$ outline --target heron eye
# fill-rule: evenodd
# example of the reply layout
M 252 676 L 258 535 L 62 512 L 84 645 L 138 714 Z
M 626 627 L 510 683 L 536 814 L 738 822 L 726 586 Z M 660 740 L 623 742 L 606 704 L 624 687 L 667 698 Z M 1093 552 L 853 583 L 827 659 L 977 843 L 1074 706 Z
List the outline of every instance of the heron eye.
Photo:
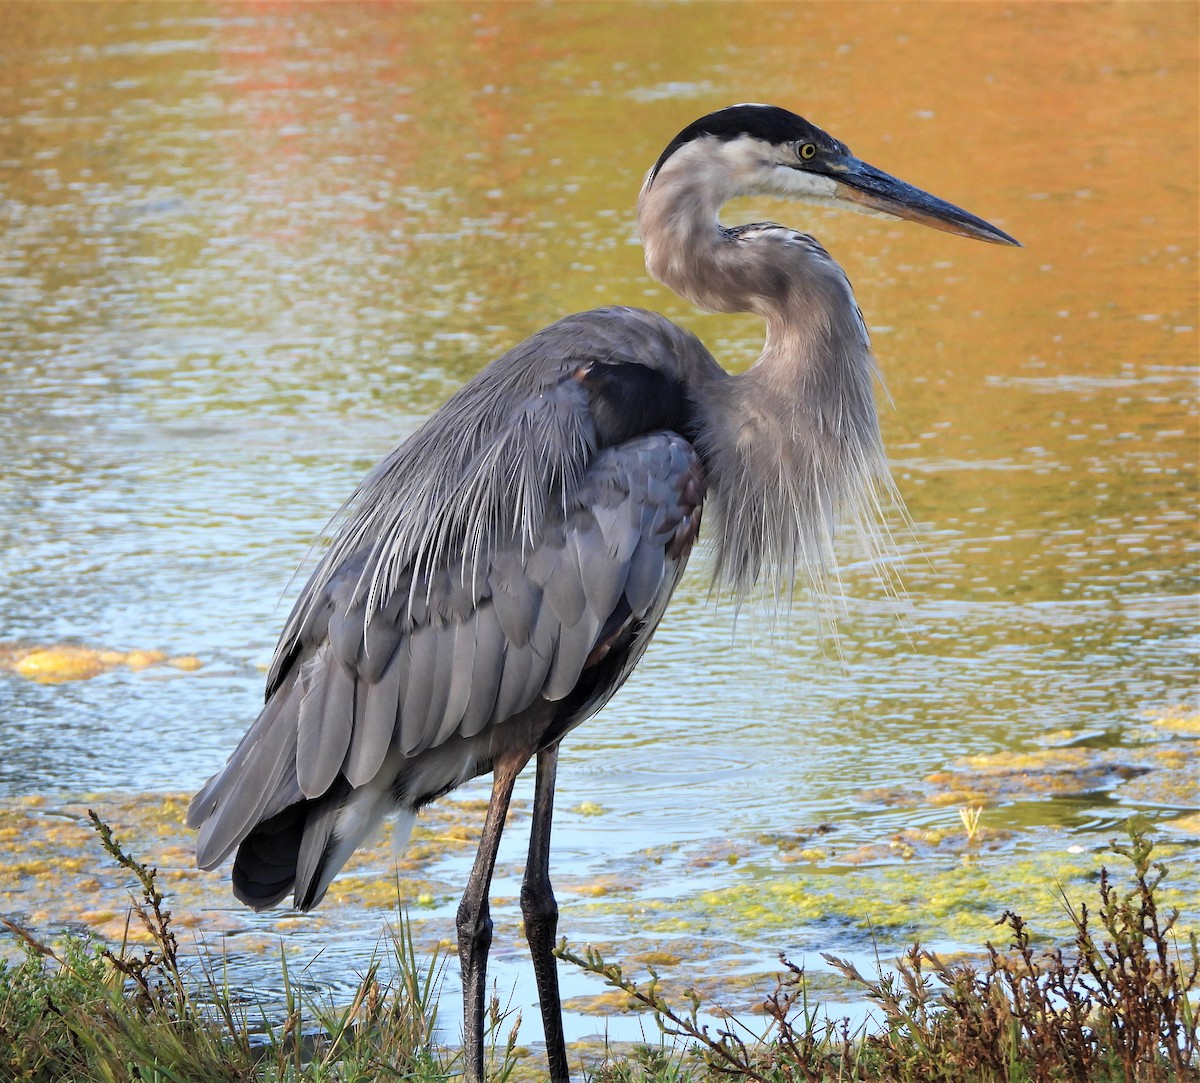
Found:
M 801 160 L 808 161 L 814 158 L 817 152 L 816 144 L 808 143 L 799 144 L 798 152 Z

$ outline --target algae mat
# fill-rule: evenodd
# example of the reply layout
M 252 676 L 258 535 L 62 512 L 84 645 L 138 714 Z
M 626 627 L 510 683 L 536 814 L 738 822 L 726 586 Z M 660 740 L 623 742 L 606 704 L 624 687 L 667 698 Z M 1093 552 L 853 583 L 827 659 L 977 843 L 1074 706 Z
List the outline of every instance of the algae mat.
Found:
M 1101 863 L 1122 877 L 1122 862 L 1107 850 L 1109 834 L 998 827 L 1024 804 L 1135 790 L 1138 805 L 1176 806 L 1198 789 L 1196 748 L 1200 716 L 1179 711 L 1139 720 L 1122 748 L 1093 747 L 1072 732 L 1054 733 L 1040 752 L 962 758 L 904 792 L 863 792 L 862 802 L 936 808 L 951 801 L 964 812 L 956 827 L 913 828 L 847 847 L 839 823 L 801 824 L 693 845 L 650 847 L 590 876 L 564 875 L 555 879 L 562 912 L 560 931 L 575 945 L 593 945 L 632 975 L 659 974 L 668 997 L 694 988 L 710 1013 L 753 1014 L 773 987 L 776 951 L 808 962 L 812 995 L 838 1008 L 850 995 L 844 981 L 817 961 L 820 950 L 833 950 L 870 970 L 877 953 L 886 960 L 915 939 L 947 954 L 979 953 L 1005 909 L 1021 913 L 1046 945 L 1069 941 L 1072 932 L 1062 900 L 1090 902 Z M 177 927 L 195 936 L 194 959 L 226 968 L 230 984 L 260 999 L 279 992 L 278 954 L 302 963 L 306 982 L 336 991 L 350 984 L 400 909 L 409 917 L 419 953 L 453 953 L 454 914 L 486 806 L 480 800 L 444 799 L 422 813 L 409 845 L 398 857 L 391 852 L 390 829 L 352 858 L 317 913 L 301 915 L 282 907 L 259 915 L 237 905 L 228 892 L 227 869 L 201 873 L 192 862 L 192 835 L 183 825 L 188 795 L 106 793 L 61 802 L 35 797 L 0 802 L 0 914 L 46 937 L 70 930 L 117 942 L 146 936 L 128 912 L 133 882 L 103 852 L 86 814 L 94 808 L 136 858 L 155 866 Z M 1172 870 L 1161 899 L 1184 910 L 1180 933 L 1196 927 L 1200 882 L 1200 818 L 1164 815 L 1157 824 L 1158 855 Z M 526 966 L 516 893 L 521 864 L 503 861 L 496 874 L 496 957 L 502 976 Z M 589 1030 L 585 1018 L 632 1011 L 625 995 L 604 990 L 597 979 L 566 973 L 567 1008 L 577 1034 Z M 510 815 L 509 834 L 523 841 L 528 810 L 519 802 Z M 604 821 L 607 809 L 583 805 L 574 811 Z

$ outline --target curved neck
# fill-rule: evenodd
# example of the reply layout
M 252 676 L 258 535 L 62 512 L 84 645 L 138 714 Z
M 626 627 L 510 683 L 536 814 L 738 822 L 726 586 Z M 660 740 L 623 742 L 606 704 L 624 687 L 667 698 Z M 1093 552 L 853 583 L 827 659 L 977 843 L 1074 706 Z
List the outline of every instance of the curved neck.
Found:
M 798 574 L 820 587 L 834 559 L 833 534 L 835 520 L 846 519 L 870 550 L 878 547 L 875 512 L 892 494 L 873 396 L 874 367 L 867 333 L 846 275 L 813 237 L 770 223 L 723 229 L 717 218 L 721 205 L 734 195 L 730 174 L 705 174 L 702 162 L 672 170 L 670 161 L 639 196 L 638 219 L 649 274 L 698 306 L 712 311 L 756 313 L 766 322 L 766 339 L 761 356 L 749 370 L 698 396 L 700 446 L 717 504 L 717 575 L 740 596 L 750 593 L 756 582 L 794 579 Z
M 653 182 L 648 178 L 639 195 L 637 207 L 639 232 L 647 270 L 653 278 L 704 310 L 733 312 L 744 310 L 728 307 L 728 298 L 720 291 L 719 253 L 726 241 L 718 220 L 718 212 L 728 197 L 701 169 L 690 176 L 665 169 Z
M 654 278 L 705 311 L 755 313 L 766 322 L 764 352 L 755 366 L 790 369 L 838 364 L 851 355 L 860 367 L 870 368 L 870 340 L 847 277 L 814 238 L 771 222 L 724 229 L 717 218 L 722 205 L 737 194 L 720 174 L 706 174 L 703 168 L 665 170 L 643 187 L 638 200 L 638 224 L 648 272 Z

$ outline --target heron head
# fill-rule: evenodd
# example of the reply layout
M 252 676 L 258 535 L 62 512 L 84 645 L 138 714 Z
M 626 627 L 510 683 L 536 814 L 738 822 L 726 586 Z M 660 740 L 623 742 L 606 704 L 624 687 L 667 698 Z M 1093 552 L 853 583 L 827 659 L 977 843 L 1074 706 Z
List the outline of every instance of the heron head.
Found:
M 846 145 L 804 119 L 780 107 L 757 104 L 741 104 L 719 110 L 691 123 L 666 147 L 648 176 L 645 187 L 647 191 L 666 168 L 673 173 L 678 166 L 705 170 L 721 203 L 737 195 L 764 194 L 847 208 L 858 212 L 917 222 L 958 235 L 1004 245 L 1020 245 L 1013 237 L 975 215 L 888 174 L 855 157 Z

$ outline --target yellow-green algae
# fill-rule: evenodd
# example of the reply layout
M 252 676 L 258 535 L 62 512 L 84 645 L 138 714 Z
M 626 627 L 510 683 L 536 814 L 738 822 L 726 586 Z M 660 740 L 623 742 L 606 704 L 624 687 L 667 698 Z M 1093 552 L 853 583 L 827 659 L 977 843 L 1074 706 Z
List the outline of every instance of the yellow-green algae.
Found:
M 851 845 L 840 843 L 846 824 L 798 825 L 791 830 L 690 844 L 672 842 L 591 874 L 556 877 L 565 934 L 634 969 L 655 970 L 674 995 L 690 988 L 738 1010 L 753 1010 L 769 980 L 761 961 L 781 948 L 801 959 L 821 950 L 867 950 L 877 937 L 885 954 L 912 940 L 975 949 L 998 934 L 994 923 L 1006 909 L 1019 912 L 1041 936 L 1070 937 L 1060 894 L 1090 900 L 1101 863 L 1120 868 L 1104 845 L 1111 835 L 1013 831 L 989 824 L 997 804 L 1051 798 L 1104 779 L 1102 788 L 1158 807 L 1179 808 L 1182 814 L 1163 821 L 1158 854 L 1173 870 L 1162 890 L 1163 905 L 1180 904 L 1189 923 L 1200 877 L 1200 852 L 1173 842 L 1200 833 L 1195 739 L 1183 713 L 1160 713 L 1130 728 L 1130 746 L 1115 749 L 1059 744 L 1077 735 L 1057 733 L 1048 748 L 983 757 L 965 757 L 915 788 L 904 803 L 937 806 L 945 793 L 982 795 L 984 809 L 973 838 L 956 818 L 936 826 L 915 826 L 864 841 L 861 822 Z M 444 799 L 423 811 L 409 844 L 396 862 L 391 852 L 390 829 L 351 858 L 317 915 L 298 915 L 284 908 L 255 916 L 231 898 L 227 869 L 204 873 L 193 867 L 193 834 L 183 826 L 187 795 L 107 794 L 56 802 L 37 797 L 0 802 L 0 913 L 46 934 L 68 926 L 114 939 L 144 936 L 123 905 L 130 883 L 102 852 L 85 815 L 93 806 L 137 857 L 156 867 L 178 926 L 242 953 L 278 951 L 280 939 L 301 929 L 346 938 L 377 937 L 398 903 L 409 911 L 418 950 L 453 947 L 453 913 L 486 810 L 486 801 Z M 517 901 L 497 898 L 498 950 L 521 950 Z M 607 1010 L 611 998 L 571 1001 L 573 1011 Z M 497 874 L 511 882 L 521 869 L 500 867 Z M 523 819 L 528 810 L 518 801 L 511 815 Z M 721 870 L 736 862 L 736 878 Z
M 687 966 L 678 973 L 656 971 L 659 991 L 664 1000 L 677 1005 L 685 1004 L 691 993 L 698 996 L 704 1011 L 715 1016 L 737 1015 L 743 1017 L 762 1010 L 767 997 L 776 987 L 775 975 L 721 972 L 698 975 Z M 623 991 L 609 988 L 605 992 L 570 998 L 563 1003 L 566 1010 L 586 1015 L 607 1015 L 616 1012 L 648 1012 L 644 1005 Z M 643 977 L 623 965 L 625 973 L 642 981 Z M 840 983 L 837 992 L 844 993 L 848 983 Z
M 745 972 L 722 967 L 718 959 L 700 968 L 694 960 L 675 968 L 654 968 L 658 981 L 658 989 L 664 1000 L 677 1006 L 685 1005 L 691 994 L 698 996 L 702 1011 L 713 1016 L 736 1016 L 744 1020 L 764 1012 L 768 996 L 775 990 L 781 974 L 770 972 Z M 610 989 L 603 993 L 571 998 L 564 1002 L 565 1009 L 579 1014 L 603 1016 L 615 1012 L 645 1012 L 646 1008 L 622 991 Z M 861 994 L 843 975 L 822 971 L 806 971 L 806 988 L 814 1003 L 844 1002 Z M 605 955 L 610 959 L 621 962 L 623 973 L 642 984 L 650 975 L 628 965 L 616 955 Z
M 832 922 L 844 942 L 846 928 L 858 928 L 864 937 L 881 930 L 932 941 L 978 945 L 994 934 L 994 923 L 1005 909 L 1019 910 L 1045 935 L 1070 936 L 1057 888 L 1085 897 L 1102 861 L 1111 859 L 1101 840 L 1090 839 L 1087 852 L 1077 844 L 1047 850 L 1041 839 L 1032 846 L 1016 833 L 988 826 L 986 812 L 972 837 L 959 825 L 908 828 L 882 840 L 846 850 L 836 848 L 837 826 L 824 824 L 791 834 L 716 841 L 680 850 L 676 845 L 645 852 L 646 861 L 659 864 L 667 853 L 679 853 L 685 870 L 705 869 L 714 865 L 745 861 L 750 869 L 737 886 L 719 886 L 668 901 L 640 899 L 644 878 L 627 870 L 588 881 L 565 881 L 560 892 L 564 905 L 650 932 L 711 938 L 716 931 L 735 940 L 809 947 Z M 1089 789 L 1102 776 L 1107 788 L 1137 786 L 1149 804 L 1194 803 L 1199 791 L 1186 780 L 1195 770 L 1194 744 L 1185 730 L 1143 727 L 1131 749 L 1054 748 L 959 760 L 953 771 L 974 773 L 993 801 L 1054 796 Z M 1187 903 L 1190 893 L 1179 885 L 1197 882 L 1195 855 L 1164 844 L 1159 851 L 1175 868 L 1163 900 Z M 710 968 L 728 977 L 728 968 L 714 957 Z M 724 944 L 727 958 L 737 954 L 736 945 Z M 794 876 L 787 866 L 807 865 Z
M 164 664 L 182 671 L 195 671 L 204 664 L 197 657 L 188 655 L 171 657 L 164 651 L 152 649 L 138 649 L 127 651 L 95 648 L 71 644 L 28 645 L 0 644 L 0 668 L 39 683 L 52 684 L 89 679 L 120 666 L 133 670 L 140 670 Z
M 1167 822 L 1166 826 L 1174 830 L 1193 835 L 1200 835 L 1200 813 L 1192 813 Z
M 655 942 L 638 936 L 613 943 L 593 944 L 608 961 L 619 963 L 625 976 L 642 984 L 654 976 L 664 999 L 681 1005 L 691 993 L 698 996 L 705 1012 L 718 1016 L 733 1013 L 744 1016 L 761 1011 L 766 998 L 775 988 L 781 974 L 755 967 L 749 969 L 737 967 L 738 946 L 727 941 L 706 937 L 683 935 Z M 571 998 L 563 1004 L 569 1011 L 587 1015 L 603 1015 L 615 1012 L 641 1012 L 646 1010 L 640 1003 L 619 990 L 610 989 L 602 993 Z M 851 985 L 842 975 L 823 972 L 812 976 L 811 989 L 821 995 L 845 997 Z
M 1200 732 L 1200 713 L 1180 706 L 1145 714 L 1146 722 L 1132 721 L 1123 729 L 1121 747 L 1108 747 L 1101 742 L 1090 743 L 1075 731 L 1056 731 L 1044 736 L 1039 747 L 967 756 L 911 785 L 862 791 L 858 799 L 865 804 L 897 807 L 940 806 L 986 806 L 1004 802 L 1075 796 L 1120 789 L 1121 795 L 1134 804 L 1191 807 L 1200 802 L 1200 763 L 1195 738 Z
M 1161 712 L 1146 712 L 1145 716 L 1156 726 L 1179 733 L 1195 737 L 1200 737 L 1200 710 L 1179 705 L 1175 705 Z
M 865 940 L 882 930 L 909 939 L 979 945 L 995 934 L 995 924 L 1006 909 L 1020 913 L 1043 935 L 1069 937 L 1073 931 L 1062 904 L 1063 892 L 1070 899 L 1090 898 L 1101 864 L 1114 865 L 1113 855 L 1103 848 L 1088 852 L 1036 850 L 1014 855 L 962 856 L 938 861 L 869 867 L 830 867 L 819 869 L 790 869 L 786 876 L 760 875 L 730 886 L 697 891 L 671 900 L 603 901 L 590 904 L 593 911 L 635 923 L 642 932 L 671 934 L 717 931 L 736 940 L 820 946 L 828 928 L 858 928 Z M 1179 882 L 1196 881 L 1197 856 L 1191 848 L 1160 843 L 1157 853 L 1177 874 L 1160 889 L 1163 905 L 1185 906 L 1193 899 Z M 1196 914 L 1185 914 L 1185 920 L 1195 922 Z
M 0 801 L 0 915 L 48 934 L 63 929 L 84 929 L 110 940 L 145 938 L 145 932 L 135 923 L 127 927 L 127 908 L 123 904 L 132 885 L 104 853 L 87 818 L 87 808 L 94 808 L 133 855 L 158 869 L 158 884 L 165 893 L 177 928 L 194 930 L 197 935 L 235 937 L 238 951 L 262 951 L 278 947 L 279 936 L 300 927 L 312 929 L 328 924 L 333 914 L 351 909 L 394 910 L 398 904 L 415 910 L 428 909 L 437 901 L 456 900 L 462 884 L 436 876 L 436 868 L 447 856 L 474 850 L 482 817 L 481 802 L 445 800 L 423 813 L 411 846 L 398 864 L 392 860 L 389 824 L 372 845 L 352 856 L 323 910 L 301 916 L 285 908 L 255 916 L 232 898 L 226 868 L 205 872 L 194 867 L 194 834 L 183 824 L 189 797 L 181 794 L 100 794 L 62 803 L 38 797 Z M 419 943 L 431 950 L 447 929 L 434 922 Z M 377 932 L 383 925 L 377 918 L 372 923 Z

